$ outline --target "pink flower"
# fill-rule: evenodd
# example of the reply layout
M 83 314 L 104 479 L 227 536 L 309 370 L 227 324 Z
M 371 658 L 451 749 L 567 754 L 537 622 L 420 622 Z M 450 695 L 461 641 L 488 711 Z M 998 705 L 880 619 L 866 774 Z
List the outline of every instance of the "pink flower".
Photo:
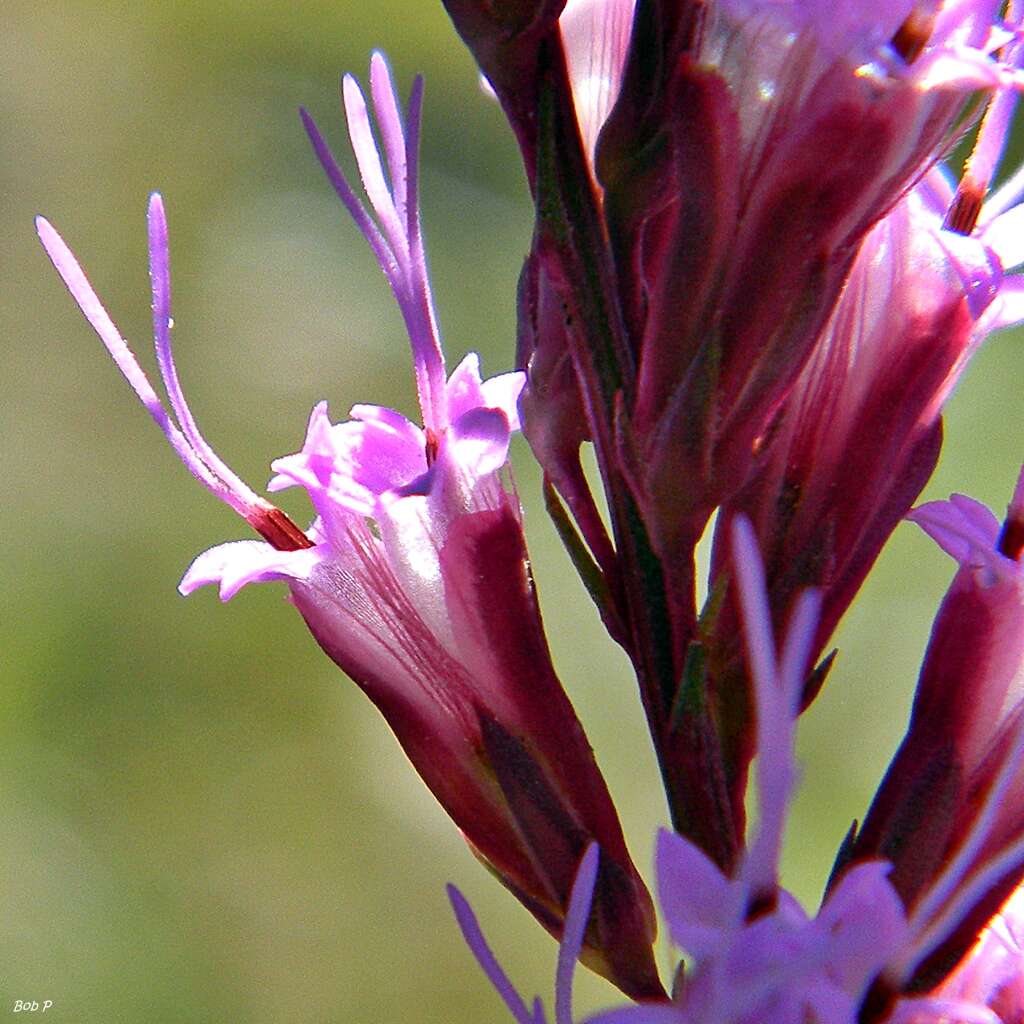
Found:
M 325 402 L 314 407 L 301 451 L 275 461 L 271 490 L 300 485 L 308 494 L 317 516 L 305 532 L 248 489 L 213 452 L 196 427 L 178 383 L 170 345 L 170 295 L 166 223 L 159 195 L 149 201 L 150 257 L 157 356 L 172 412 L 162 405 L 66 246 L 49 224 L 39 219 L 40 238 L 61 276 L 115 360 L 193 474 L 251 523 L 266 539 L 220 544 L 196 558 L 180 583 L 182 594 L 215 583 L 225 601 L 249 583 L 281 580 L 319 645 L 372 699 L 396 734 L 410 760 L 477 854 L 552 932 L 561 933 L 578 859 L 591 842 L 601 843 L 593 912 L 583 940 L 596 967 L 628 993 L 647 997 L 661 992 L 650 952 L 655 930 L 650 899 L 628 855 L 616 813 L 585 736 L 552 666 L 532 583 L 516 494 L 505 466 L 524 376 L 516 372 L 482 381 L 476 355 L 469 354 L 450 375 L 446 375 L 420 231 L 417 156 L 423 83 L 418 79 L 403 117 L 383 58 L 375 53 L 369 80 L 382 148 L 374 140 L 369 111 L 354 78 L 342 83 L 348 128 L 372 216 L 346 181 L 308 114 L 302 117 L 328 177 L 374 251 L 403 315 L 411 343 L 422 426 L 387 408 L 357 404 L 347 422 L 331 423 Z
M 1024 517 L 1024 476 L 1002 528 L 986 507 L 961 495 L 921 506 L 908 517 L 924 528 L 961 565 L 936 617 L 917 689 L 909 727 L 853 847 L 853 856 L 880 855 L 893 861 L 893 882 L 915 918 L 935 917 L 945 924 L 931 926 L 912 963 L 904 966 L 903 976 L 943 977 L 967 950 L 980 930 L 1018 884 L 1024 861 L 1024 688 L 1024 572 L 1019 561 Z
M 943 173 L 935 169 L 864 239 L 836 307 L 789 397 L 756 445 L 756 468 L 746 486 L 724 503 L 727 512 L 742 511 L 753 520 L 768 567 L 769 589 L 777 625 L 794 594 L 808 586 L 822 587 L 823 610 L 813 651 L 817 659 L 891 533 L 929 479 L 941 449 L 941 410 L 961 373 L 984 339 L 993 331 L 1024 319 L 1022 277 L 1004 275 L 1024 260 L 1019 223 L 1021 206 L 992 217 L 971 235 L 963 236 L 943 226 L 955 196 Z M 723 649 L 731 647 L 734 666 L 742 672 L 728 607 L 717 628 Z M 724 537 L 715 564 L 726 567 Z M 747 754 L 738 749 L 732 758 L 741 765 Z M 734 684 L 723 677 L 723 690 Z M 816 695 L 808 689 L 805 704 Z
M 1005 771 L 980 800 L 974 820 L 964 821 L 952 854 L 909 905 L 897 878 L 905 852 L 895 849 L 896 868 L 873 851 L 845 851 L 818 913 L 810 916 L 779 884 L 778 859 L 796 776 L 794 740 L 807 661 L 815 634 L 819 602 L 816 592 L 802 593 L 791 610 L 781 651 L 775 648 L 763 567 L 749 523 L 739 515 L 731 522 L 731 560 L 740 596 L 742 631 L 756 700 L 757 815 L 736 868 L 726 873 L 689 839 L 664 831 L 659 834 L 656 859 L 659 901 L 673 944 L 688 957 L 677 971 L 671 1001 L 608 1010 L 588 1019 L 587 1024 L 972 1024 L 999 1024 L 1016 1020 L 1024 1004 L 1024 963 L 1019 942 L 1020 894 L 1014 896 L 990 922 L 964 963 L 937 985 L 920 972 L 945 945 L 968 928 L 990 885 L 1011 870 L 1019 878 L 1024 846 L 1021 839 L 978 872 L 973 856 L 990 841 L 1011 774 Z M 472 951 L 519 1024 L 544 1024 L 546 1019 L 540 999 L 530 1012 L 497 963 L 464 899 L 454 899 L 459 921 Z M 560 951 L 555 1024 L 571 1024 L 571 989 L 566 962 L 579 948 L 567 940 Z M 576 913 L 592 887 L 593 855 L 580 868 L 572 899 Z
M 662 45 L 627 67 L 618 104 L 605 125 L 598 168 L 617 266 L 623 276 L 623 311 L 636 361 L 635 399 L 628 410 L 646 517 L 667 548 L 679 534 L 688 539 L 720 498 L 742 484 L 757 461 L 758 443 L 805 367 L 819 356 L 856 256 L 869 230 L 939 158 L 977 88 L 1011 91 L 1019 87 L 1012 54 L 1004 64 L 989 56 L 995 41 L 1007 39 L 995 3 L 948 3 L 926 15 L 909 1 L 878 4 L 730 0 L 706 5 L 690 29 L 634 38 L 634 47 Z M 691 504 L 694 521 L 687 530 L 678 523 Z

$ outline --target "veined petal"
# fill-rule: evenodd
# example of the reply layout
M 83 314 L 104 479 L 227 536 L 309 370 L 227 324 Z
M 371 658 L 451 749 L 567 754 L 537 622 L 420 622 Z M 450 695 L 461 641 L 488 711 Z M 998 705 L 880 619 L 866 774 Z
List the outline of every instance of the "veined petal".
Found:
M 197 556 L 181 580 L 178 590 L 186 596 L 203 585 L 218 584 L 221 601 L 228 601 L 243 587 L 250 583 L 273 581 L 307 581 L 315 569 L 329 555 L 329 551 L 319 546 L 295 551 L 280 551 L 262 541 L 237 541 L 218 545 Z

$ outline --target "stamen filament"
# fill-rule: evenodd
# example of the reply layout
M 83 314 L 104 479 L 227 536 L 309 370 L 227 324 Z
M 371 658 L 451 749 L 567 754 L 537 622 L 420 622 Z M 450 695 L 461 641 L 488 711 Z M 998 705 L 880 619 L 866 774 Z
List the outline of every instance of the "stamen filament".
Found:
M 591 843 L 582 858 L 571 890 L 556 967 L 555 998 L 555 1024 L 572 1024 L 572 984 L 575 966 L 581 952 L 599 866 L 599 849 L 597 843 Z
M 350 141 L 367 198 L 377 222 L 355 194 L 308 112 L 300 112 L 317 157 L 340 199 L 371 247 L 402 312 L 412 349 L 417 389 L 424 427 L 439 437 L 448 425 L 445 365 L 429 283 L 422 240 L 418 199 L 418 152 L 423 89 L 422 78 L 414 80 L 404 125 L 385 58 L 376 53 L 371 64 L 371 91 L 375 115 L 391 180 L 389 185 L 371 125 L 365 98 L 354 77 L 344 76 L 343 97 Z
M 535 1019 L 494 955 L 482 932 L 475 914 L 462 893 L 453 885 L 448 884 L 447 891 L 459 927 L 467 944 L 484 972 L 518 1024 L 537 1024 Z
M 401 129 L 402 123 L 401 115 L 392 86 L 389 70 L 384 55 L 375 50 L 371 56 L 370 73 L 371 93 L 375 109 L 380 112 L 378 123 L 384 147 L 395 207 L 400 220 L 407 223 L 408 213 L 406 184 L 408 173 L 405 144 Z
M 742 876 L 750 894 L 751 906 L 762 910 L 774 902 L 778 879 L 778 866 L 784 825 L 795 777 L 793 765 L 796 722 L 805 668 L 819 613 L 820 597 L 814 590 L 800 594 L 790 618 L 780 664 L 777 659 L 766 595 L 764 569 L 750 523 L 744 516 L 736 516 L 732 524 L 733 554 L 746 649 L 750 660 L 756 708 L 756 738 L 758 794 L 758 820 L 755 834 L 743 863 Z
M 408 238 L 398 214 L 395 202 L 387 183 L 369 119 L 369 114 L 362 91 L 352 75 L 345 74 L 342 84 L 343 101 L 350 141 L 365 192 L 378 218 L 385 237 L 400 266 L 407 263 Z M 389 133 L 401 132 L 401 122 L 391 125 Z
M 83 314 L 103 343 L 114 362 L 189 472 L 211 493 L 227 504 L 278 550 L 293 550 L 314 546 L 304 533 L 280 510 L 255 494 L 217 457 L 199 431 L 180 388 L 169 338 L 170 314 L 170 287 L 166 221 L 161 199 L 155 192 L 149 202 L 148 223 L 154 330 L 158 362 L 177 422 L 169 413 L 134 354 L 102 304 L 73 253 L 52 225 L 42 216 L 36 218 L 37 232 L 45 251 Z
M 174 414 L 181 429 L 195 453 L 226 486 L 248 507 L 260 504 L 262 500 L 220 459 L 199 430 L 181 387 L 175 364 L 170 337 L 171 317 L 171 288 L 169 270 L 169 252 L 167 223 L 162 198 L 159 193 L 153 193 L 150 198 L 147 215 L 150 272 L 152 291 L 152 310 L 156 356 L 162 379 Z
M 220 479 L 216 477 L 198 455 L 170 416 L 131 349 L 112 321 L 68 246 L 49 222 L 42 216 L 36 218 L 37 233 L 48 256 L 80 309 L 102 342 L 118 368 L 186 467 L 201 484 L 241 513 L 245 510 L 244 502 L 238 504 Z

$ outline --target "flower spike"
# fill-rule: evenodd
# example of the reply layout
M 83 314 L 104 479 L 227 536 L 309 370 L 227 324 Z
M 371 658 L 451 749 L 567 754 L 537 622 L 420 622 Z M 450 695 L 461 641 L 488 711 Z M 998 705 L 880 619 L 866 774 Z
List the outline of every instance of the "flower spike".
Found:
M 303 119 L 329 178 L 376 255 L 391 285 L 409 332 L 423 427 L 388 409 L 359 403 L 347 422 L 331 423 L 324 402 L 314 407 L 302 450 L 273 462 L 272 491 L 296 485 L 306 491 L 317 515 L 306 534 L 240 482 L 201 436 L 181 390 L 170 344 L 170 285 L 166 222 L 159 196 L 150 203 L 149 228 L 155 345 L 172 412 L 161 403 L 65 246 L 44 221 L 39 233 L 58 270 L 126 376 L 189 468 L 208 488 L 243 514 L 269 542 L 228 542 L 198 556 L 178 585 L 183 594 L 214 583 L 225 601 L 251 582 L 282 581 L 319 645 L 371 698 L 396 734 L 406 754 L 478 856 L 553 934 L 565 933 L 569 949 L 634 997 L 662 995 L 651 951 L 655 930 L 651 900 L 630 858 L 613 803 L 583 731 L 551 662 L 528 563 L 519 504 L 506 464 L 524 375 L 514 372 L 483 381 L 476 354 L 469 353 L 446 379 L 419 224 L 417 153 L 423 83 L 416 82 L 404 122 L 383 56 L 373 56 L 370 89 L 383 144 L 378 151 L 363 94 L 353 78 L 342 84 L 350 136 L 373 217 L 351 189 L 308 115 Z M 592 842 L 603 851 L 588 885 L 588 915 L 572 902 L 570 891 L 580 858 Z M 564 994 L 556 1014 L 566 1016 Z

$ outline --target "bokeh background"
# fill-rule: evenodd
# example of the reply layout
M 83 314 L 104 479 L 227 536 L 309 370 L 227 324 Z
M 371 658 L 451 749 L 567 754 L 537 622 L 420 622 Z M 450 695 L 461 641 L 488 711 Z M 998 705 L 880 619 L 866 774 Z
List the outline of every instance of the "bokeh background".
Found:
M 31 216 L 42 211 L 67 235 L 125 334 L 145 353 L 149 337 L 144 211 L 148 191 L 162 189 L 171 218 L 179 365 L 204 431 L 241 475 L 261 487 L 271 458 L 297 448 L 311 404 L 326 397 L 338 419 L 355 400 L 413 409 L 413 389 L 401 322 L 371 257 L 320 176 L 295 113 L 305 103 L 342 150 L 336 81 L 344 69 L 364 74 L 372 47 L 386 48 L 404 90 L 417 70 L 427 74 L 423 188 L 426 231 L 439 309 L 451 360 L 477 348 L 491 373 L 511 365 L 514 285 L 531 229 L 517 154 L 437 0 L 268 2 L 5 0 L 0 17 L 0 482 L 3 510 L 0 636 L 0 1016 L 19 1000 L 53 1000 L 53 1019 L 92 1022 L 476 1022 L 504 1020 L 503 1011 L 458 938 L 442 889 L 452 879 L 469 894 L 508 969 L 526 993 L 550 993 L 555 946 L 472 859 L 364 697 L 320 653 L 276 586 L 252 588 L 224 607 L 212 591 L 181 600 L 174 585 L 196 551 L 246 531 L 181 469 L 79 316 L 35 241 Z M 787 880 L 812 905 L 851 818 L 862 813 L 902 730 L 931 615 L 951 574 L 951 564 L 910 525 L 901 527 L 839 636 L 840 662 L 803 728 L 804 781 L 786 844 Z M 648 876 L 653 834 L 666 817 L 630 676 L 573 576 L 538 500 L 538 479 L 520 442 L 516 457 L 540 592 L 557 661 L 614 791 L 636 858 Z M 1004 334 L 982 351 L 949 407 L 947 448 L 929 495 L 960 489 L 1004 507 L 1023 451 L 1020 340 Z M 581 974 L 578 1006 L 590 1010 L 615 1000 L 605 983 Z M 308 517 L 301 500 L 287 505 L 301 522 Z

